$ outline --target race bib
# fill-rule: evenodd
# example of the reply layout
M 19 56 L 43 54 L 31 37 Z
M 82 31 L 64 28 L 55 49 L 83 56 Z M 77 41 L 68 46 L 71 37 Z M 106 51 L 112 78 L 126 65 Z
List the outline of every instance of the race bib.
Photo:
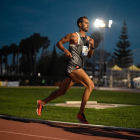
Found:
M 87 46 L 83 46 L 82 49 L 82 54 L 83 56 L 87 56 L 88 52 L 88 47 Z

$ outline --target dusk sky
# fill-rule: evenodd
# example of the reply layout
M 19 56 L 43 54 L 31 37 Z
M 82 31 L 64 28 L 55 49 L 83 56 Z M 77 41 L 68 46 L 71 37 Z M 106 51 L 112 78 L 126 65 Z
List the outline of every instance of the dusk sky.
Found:
M 22 0 L 24 1 L 18 0 L 1 0 L 0 3 L 0 49 L 5 45 L 9 45 L 13 43 L 19 44 L 21 40 L 31 36 L 34 33 L 40 33 L 41 36 L 47 36 L 51 41 L 51 46 L 47 49 L 52 50 L 54 45 L 63 37 L 67 34 L 78 31 L 78 28 L 76 24 L 78 18 L 82 16 L 88 17 L 90 24 L 89 32 L 87 32 L 88 37 L 89 35 L 98 29 L 93 26 L 95 19 L 101 19 L 106 22 L 111 19 L 113 23 L 111 28 L 106 28 L 105 31 L 105 47 L 104 45 L 105 50 L 112 53 L 116 47 L 116 43 L 118 42 L 124 20 L 126 20 L 128 31 L 128 40 L 131 44 L 130 49 L 133 50 L 140 48 L 140 0 Z M 134 52 L 134 56 L 135 64 L 140 63 L 140 51 Z M 65 47 L 68 48 L 68 44 L 65 45 Z

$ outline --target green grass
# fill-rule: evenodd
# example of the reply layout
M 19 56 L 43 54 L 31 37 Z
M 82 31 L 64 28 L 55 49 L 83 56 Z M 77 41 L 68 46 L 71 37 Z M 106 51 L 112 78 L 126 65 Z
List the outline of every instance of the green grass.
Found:
M 7 115 L 11 116 L 29 118 L 40 119 L 53 120 L 58 121 L 73 122 L 78 123 L 76 116 L 79 110 L 79 108 L 73 108 L 50 106 L 45 106 L 42 113 L 42 116 L 40 117 L 36 115 L 36 107 L 37 109 L 36 101 L 39 99 L 43 99 L 49 95 L 52 91 L 56 90 L 56 88 L 48 88 L 28 87 L 24 88 L 20 87 L 21 88 L 0 88 L 0 114 L 3 115 Z M 92 124 L 101 125 L 113 126 L 122 127 L 136 128 L 140 128 L 140 94 L 138 93 L 117 92 L 115 91 L 107 91 L 93 90 L 89 100 L 92 101 L 96 101 L 99 103 L 108 103 L 125 104 L 129 104 L 136 105 L 138 106 L 125 107 L 106 109 L 92 109 L 86 108 L 85 111 L 86 117 L 88 121 Z M 80 101 L 82 97 L 82 94 L 84 90 L 84 88 L 72 88 L 66 92 L 68 93 L 50 102 L 51 103 L 63 103 L 66 101 Z

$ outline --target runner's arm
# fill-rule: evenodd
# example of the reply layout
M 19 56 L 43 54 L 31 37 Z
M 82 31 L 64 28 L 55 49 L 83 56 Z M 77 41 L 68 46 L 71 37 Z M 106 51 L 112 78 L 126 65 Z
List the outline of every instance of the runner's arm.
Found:
M 94 51 L 94 41 L 91 37 L 89 40 L 89 43 L 90 41 L 89 48 L 88 56 L 90 59 L 93 55 Z
M 59 49 L 63 51 L 67 57 L 72 57 L 71 53 L 63 46 L 63 44 L 70 41 L 71 35 L 72 34 L 68 34 L 60 40 L 56 45 Z

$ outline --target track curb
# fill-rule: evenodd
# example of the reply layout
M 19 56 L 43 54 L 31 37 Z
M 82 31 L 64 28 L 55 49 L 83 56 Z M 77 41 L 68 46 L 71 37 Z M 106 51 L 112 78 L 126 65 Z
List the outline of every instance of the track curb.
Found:
M 75 126 L 81 127 L 92 128 L 96 128 L 107 129 L 121 131 L 137 132 L 140 132 L 140 129 L 134 128 L 117 127 L 111 126 L 98 125 L 90 124 L 83 124 L 79 123 L 65 122 L 58 121 L 44 120 L 36 119 L 24 118 L 9 116 L 4 115 L 0 115 L 0 118 L 10 120 L 20 121 L 27 122 L 39 123 L 54 124 L 64 125 Z

